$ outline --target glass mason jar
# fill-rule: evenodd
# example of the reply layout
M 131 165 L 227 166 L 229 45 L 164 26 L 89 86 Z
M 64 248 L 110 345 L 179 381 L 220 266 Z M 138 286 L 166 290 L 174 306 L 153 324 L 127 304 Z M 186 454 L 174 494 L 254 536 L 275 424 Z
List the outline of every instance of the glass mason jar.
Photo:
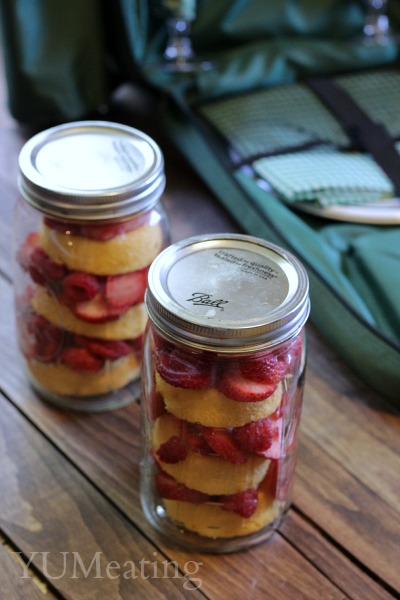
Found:
M 86 411 L 108 410 L 124 406 L 138 397 L 143 336 L 147 319 L 144 297 L 149 266 L 158 253 L 169 243 L 169 230 L 166 216 L 160 199 L 165 186 L 164 161 L 159 146 L 144 133 L 125 125 L 98 121 L 81 121 L 51 128 L 32 137 L 21 150 L 19 184 L 21 195 L 15 209 L 15 289 L 18 341 L 31 383 L 41 397 L 59 406 Z
M 296 458 L 296 444 L 302 399 L 305 364 L 304 326 L 309 313 L 308 278 L 304 268 L 294 256 L 274 245 L 250 236 L 221 234 L 214 237 L 195 237 L 172 245 L 157 257 L 150 268 L 145 303 L 150 318 L 145 335 L 142 381 L 142 402 L 144 450 L 141 466 L 141 499 L 144 513 L 155 528 L 169 539 L 190 549 L 219 552 L 236 551 L 265 540 L 277 526 L 289 505 Z

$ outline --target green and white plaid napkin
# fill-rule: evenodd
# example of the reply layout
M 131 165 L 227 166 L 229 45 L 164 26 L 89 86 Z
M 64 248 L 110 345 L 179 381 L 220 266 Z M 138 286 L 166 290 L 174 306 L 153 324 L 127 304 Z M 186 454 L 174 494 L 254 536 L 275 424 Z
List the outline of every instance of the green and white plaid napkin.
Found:
M 251 164 L 259 177 L 267 181 L 280 196 L 290 202 L 303 201 L 313 202 L 321 206 L 378 202 L 394 195 L 393 185 L 380 167 L 368 155 L 347 151 L 351 144 L 346 132 L 331 113 L 305 84 L 294 84 L 271 87 L 237 96 L 220 99 L 199 107 L 199 112 L 216 130 L 242 164 Z M 344 75 L 336 78 L 336 83 L 348 93 L 374 121 L 382 124 L 394 139 L 400 139 L 400 112 L 397 107 L 400 93 L 400 72 L 390 71 Z
M 338 204 L 342 205 L 375 202 L 393 196 L 394 192 L 393 185 L 381 168 L 369 156 L 355 152 L 344 152 L 325 146 L 310 150 L 259 159 L 253 162 L 254 171 L 263 179 L 285 200 L 290 202 L 305 201 L 311 201 L 322 207 Z

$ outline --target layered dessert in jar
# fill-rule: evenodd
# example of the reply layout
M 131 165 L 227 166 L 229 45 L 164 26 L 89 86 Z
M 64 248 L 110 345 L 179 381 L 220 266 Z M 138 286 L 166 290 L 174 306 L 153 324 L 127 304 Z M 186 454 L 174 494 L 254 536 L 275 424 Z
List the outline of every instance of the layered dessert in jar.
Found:
M 295 459 L 298 419 L 294 418 L 293 411 L 300 411 L 301 398 L 299 393 L 302 382 L 294 380 L 301 367 L 302 355 L 302 335 L 272 351 L 263 352 L 252 358 L 240 356 L 228 360 L 205 353 L 194 353 L 188 349 L 175 347 L 155 334 L 156 369 L 152 413 L 154 421 L 152 444 L 155 467 L 153 472 L 155 491 L 168 517 L 180 527 L 210 538 L 230 538 L 255 533 L 274 521 L 289 505 Z M 298 396 L 289 399 L 288 394 Z
M 183 240 L 166 249 L 155 259 L 150 267 L 145 302 L 149 318 L 144 341 L 144 359 L 142 375 L 143 457 L 141 468 L 141 499 L 144 512 L 152 525 L 170 541 L 198 551 L 235 551 L 265 540 L 277 526 L 290 503 L 296 457 L 296 446 L 303 392 L 305 365 L 304 325 L 309 311 L 307 276 L 303 268 L 294 257 L 276 246 L 249 236 L 221 234 Z
M 20 179 L 21 197 L 16 206 L 15 249 L 16 265 L 15 280 L 18 341 L 31 382 L 40 395 L 58 405 L 85 410 L 106 410 L 122 406 L 138 398 L 143 336 L 147 320 L 144 298 L 149 267 L 156 256 L 169 242 L 168 224 L 161 198 L 165 183 L 162 153 L 157 144 L 142 132 L 120 124 L 82 121 L 52 128 L 38 134 L 26 143 L 20 154 Z
M 64 222 L 44 217 L 39 232 L 30 232 L 17 254 L 17 260 L 27 276 L 27 284 L 17 303 L 17 321 L 22 350 L 30 373 L 35 383 L 48 392 L 62 395 L 83 397 L 104 394 L 122 387 L 139 377 L 143 334 L 147 319 L 144 300 L 149 265 L 163 247 L 163 232 L 159 221 L 153 213 L 114 224 L 82 225 Z

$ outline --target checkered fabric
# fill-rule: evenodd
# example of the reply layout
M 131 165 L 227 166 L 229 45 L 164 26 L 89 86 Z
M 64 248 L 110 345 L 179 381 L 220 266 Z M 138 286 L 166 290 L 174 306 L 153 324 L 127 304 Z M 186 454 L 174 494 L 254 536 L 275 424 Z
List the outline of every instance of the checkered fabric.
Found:
M 368 156 L 358 153 L 348 153 L 325 147 L 313 150 L 259 159 L 252 164 L 256 173 L 270 184 L 275 191 L 287 201 L 291 202 L 302 201 L 312 201 L 321 206 L 327 206 L 337 204 L 357 204 L 369 202 L 375 202 L 393 195 L 393 186 L 391 182 L 378 165 Z
M 381 71 L 379 72 L 364 73 L 361 75 L 348 75 L 336 78 L 335 82 L 345 90 L 357 103 L 365 113 L 369 115 L 372 120 L 383 125 L 394 139 L 400 138 L 400 112 L 399 108 L 400 94 L 400 73 L 393 71 Z
M 223 136 L 243 161 L 254 156 L 294 150 L 306 144 L 324 142 L 331 143 L 340 146 L 348 146 L 349 140 L 341 126 L 310 90 L 302 84 L 295 84 L 275 87 L 218 101 L 202 106 L 199 111 Z
M 368 155 L 348 151 L 350 141 L 344 130 L 330 112 L 304 84 L 299 83 L 271 88 L 213 102 L 200 107 L 199 112 L 215 127 L 242 162 L 252 164 L 258 176 L 266 180 L 276 192 L 288 201 L 312 201 L 322 206 L 337 204 L 355 204 L 378 201 L 393 195 L 393 185 L 379 166 Z M 336 83 L 344 89 L 374 121 L 383 124 L 394 139 L 400 137 L 400 111 L 397 106 L 400 95 L 400 73 L 391 71 L 383 72 L 379 71 L 352 75 L 345 75 L 335 79 Z

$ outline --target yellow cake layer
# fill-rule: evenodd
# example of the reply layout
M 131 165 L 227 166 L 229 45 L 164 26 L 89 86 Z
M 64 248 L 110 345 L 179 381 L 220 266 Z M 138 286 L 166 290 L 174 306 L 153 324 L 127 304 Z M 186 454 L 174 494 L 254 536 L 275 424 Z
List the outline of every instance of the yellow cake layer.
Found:
M 156 372 L 156 387 L 163 397 L 166 409 L 180 419 L 207 426 L 216 427 L 238 427 L 259 419 L 267 417 L 277 409 L 281 401 L 282 395 L 282 388 L 280 384 L 273 394 L 264 400 L 256 402 L 240 402 L 229 399 L 215 388 L 201 389 L 186 389 L 173 386 L 168 383 Z
M 144 331 L 147 320 L 147 315 L 145 307 L 143 303 L 134 306 L 129 309 L 122 315 L 118 319 L 102 323 L 91 323 L 78 318 L 65 306 L 60 303 L 55 296 L 50 293 L 38 285 L 31 300 L 31 304 L 35 312 L 44 317 L 54 325 L 58 327 L 79 335 L 84 335 L 89 337 L 100 338 L 108 340 L 133 339 L 141 335 Z
M 136 355 L 129 355 L 118 359 L 114 361 L 106 361 L 104 368 L 100 371 L 95 373 L 89 372 L 83 372 L 72 369 L 63 364 L 51 363 L 43 363 L 33 360 L 27 362 L 27 367 L 33 380 L 46 390 L 53 393 L 61 395 L 70 395 L 82 397 L 96 395 L 106 393 L 121 388 L 138 377 L 140 372 L 140 364 Z
M 253 515 L 248 518 L 244 518 L 237 514 L 226 510 L 219 505 L 210 503 L 204 504 L 196 504 L 174 500 L 163 500 L 169 518 L 179 525 L 184 527 L 188 530 L 209 538 L 227 538 L 246 535 L 254 533 L 258 531 L 276 519 L 279 513 L 279 503 L 270 496 L 265 495 L 263 492 L 259 492 L 257 509 Z
M 164 471 L 189 488 L 211 495 L 228 495 L 243 491 L 249 488 L 257 488 L 267 472 L 270 461 L 262 457 L 250 456 L 245 464 L 234 464 L 216 455 L 208 456 L 202 455 L 187 447 L 187 455 L 184 460 L 174 464 L 166 463 L 160 460 L 156 453 L 157 448 L 172 436 L 180 434 L 179 422 L 172 415 L 164 414 L 155 421 L 153 433 L 153 447 L 155 451 L 155 459 Z
M 131 231 L 117 236 L 109 240 L 104 241 L 87 238 L 81 236 L 67 235 L 48 227 L 43 223 L 40 232 L 39 244 L 54 261 L 63 263 L 71 270 L 83 271 L 96 275 L 110 275 L 121 274 L 142 269 L 150 264 L 162 248 L 162 230 L 159 224 L 146 224 Z

